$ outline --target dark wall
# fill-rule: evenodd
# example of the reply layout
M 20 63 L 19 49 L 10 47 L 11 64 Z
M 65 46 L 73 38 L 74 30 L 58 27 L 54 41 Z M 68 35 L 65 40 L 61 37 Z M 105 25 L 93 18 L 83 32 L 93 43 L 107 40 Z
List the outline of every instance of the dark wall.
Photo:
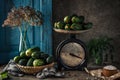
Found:
M 86 42 L 93 38 L 106 35 L 107 36 L 113 38 L 113 41 L 115 49 L 114 56 L 115 56 L 114 60 L 118 62 L 120 64 L 119 58 L 120 58 L 120 27 L 120 0 L 53 0 L 53 22 L 61 20 L 67 15 L 72 15 L 74 13 L 85 16 L 85 21 L 88 22 L 93 22 L 94 25 L 92 29 L 89 31 L 88 32 L 77 35 L 77 37 L 85 42 Z M 54 32 L 53 40 L 54 48 L 54 52 L 60 41 L 61 41 L 67 38 L 69 36 L 65 34 L 62 34 Z

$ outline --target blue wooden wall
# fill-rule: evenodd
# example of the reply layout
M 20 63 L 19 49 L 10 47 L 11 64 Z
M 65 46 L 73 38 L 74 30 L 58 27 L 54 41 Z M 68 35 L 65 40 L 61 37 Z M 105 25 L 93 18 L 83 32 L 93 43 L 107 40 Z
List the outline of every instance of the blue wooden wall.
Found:
M 30 41 L 30 45 L 33 46 L 39 46 L 43 52 L 45 52 L 49 54 L 52 54 L 52 23 L 51 25 L 52 21 L 52 0 L 0 0 L 0 64 L 7 63 L 9 60 L 10 59 L 19 54 L 18 50 L 19 46 L 19 33 L 18 28 L 12 29 L 9 27 L 7 27 L 3 28 L 2 26 L 3 22 L 6 18 L 7 17 L 7 13 L 9 12 L 12 7 L 17 6 L 15 7 L 24 6 L 30 6 L 36 9 L 36 10 L 40 10 L 42 12 L 43 16 L 43 21 L 44 19 L 43 25 L 35 27 L 30 27 L 28 31 L 29 35 L 28 36 Z

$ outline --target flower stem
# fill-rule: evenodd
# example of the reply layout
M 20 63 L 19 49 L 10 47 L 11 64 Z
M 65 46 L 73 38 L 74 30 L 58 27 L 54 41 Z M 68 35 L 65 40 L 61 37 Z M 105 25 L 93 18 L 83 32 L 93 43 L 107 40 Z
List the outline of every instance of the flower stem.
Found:
M 21 26 L 19 27 L 20 35 L 20 40 L 19 51 L 23 51 L 27 49 L 27 45 L 26 40 L 27 29 L 24 28 L 23 30 Z

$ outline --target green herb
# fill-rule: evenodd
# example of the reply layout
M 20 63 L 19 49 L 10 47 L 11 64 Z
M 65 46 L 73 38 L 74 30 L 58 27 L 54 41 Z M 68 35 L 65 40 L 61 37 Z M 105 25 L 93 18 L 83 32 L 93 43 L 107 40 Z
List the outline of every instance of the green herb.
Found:
M 0 80 L 7 79 L 8 77 L 8 72 L 5 71 L 5 72 L 0 73 Z
M 105 36 L 104 37 L 96 38 L 93 39 L 89 41 L 87 45 L 89 52 L 91 56 L 91 57 L 95 58 L 95 63 L 97 64 L 101 64 L 103 59 L 103 52 L 104 54 L 107 50 L 109 53 L 112 53 L 114 49 L 111 43 L 112 39 Z

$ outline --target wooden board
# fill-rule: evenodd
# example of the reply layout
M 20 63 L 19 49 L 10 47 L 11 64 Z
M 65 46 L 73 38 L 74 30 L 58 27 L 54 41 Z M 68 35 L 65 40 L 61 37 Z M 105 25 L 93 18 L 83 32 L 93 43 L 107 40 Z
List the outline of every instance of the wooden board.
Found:
M 69 30 L 57 29 L 54 28 L 53 30 L 56 32 L 61 33 L 67 33 L 74 34 L 78 34 L 86 32 L 90 30 L 91 29 L 87 30 Z
M 90 73 L 93 77 L 94 76 L 99 77 L 105 80 L 114 80 L 118 78 L 120 79 L 120 70 L 117 71 L 119 72 L 109 77 L 106 77 L 102 75 L 102 69 L 95 69 L 97 70 L 91 70 Z

